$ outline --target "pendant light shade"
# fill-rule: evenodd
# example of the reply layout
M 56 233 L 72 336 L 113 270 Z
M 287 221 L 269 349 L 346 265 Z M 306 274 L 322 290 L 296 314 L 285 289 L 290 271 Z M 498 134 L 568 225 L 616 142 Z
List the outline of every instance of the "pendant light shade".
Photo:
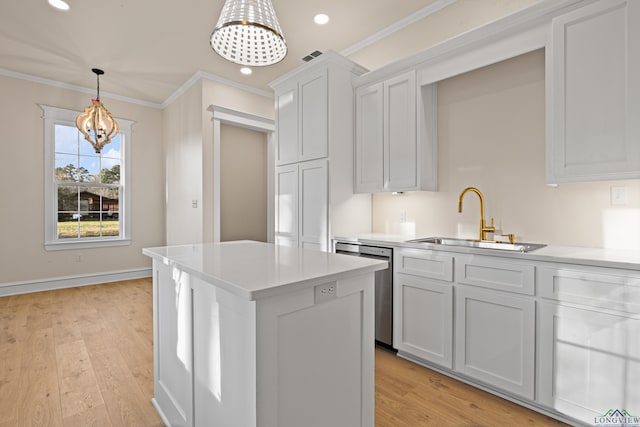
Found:
M 287 52 L 287 46 L 276 16 L 271 0 L 226 0 L 217 24 L 211 36 L 211 46 L 222 57 L 237 64 L 248 66 L 263 66 L 275 64 L 283 59 Z
M 95 99 L 92 99 L 92 104 L 85 109 L 76 119 L 76 125 L 79 131 L 83 134 L 85 139 L 90 142 L 97 153 L 117 135 L 119 129 L 116 121 L 112 118 L 111 114 L 100 101 L 99 88 L 99 76 L 105 72 L 95 68 L 91 70 L 97 75 L 97 95 Z

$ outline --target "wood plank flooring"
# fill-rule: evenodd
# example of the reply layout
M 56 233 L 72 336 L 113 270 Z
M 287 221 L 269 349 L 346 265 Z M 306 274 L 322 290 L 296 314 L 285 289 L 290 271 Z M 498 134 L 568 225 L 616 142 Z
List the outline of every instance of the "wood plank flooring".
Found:
M 0 427 L 31 426 L 163 426 L 150 400 L 153 394 L 152 326 L 152 291 L 150 278 L 0 298 Z M 557 426 L 561 423 L 402 359 L 387 351 L 376 349 L 376 427 L 453 426 Z

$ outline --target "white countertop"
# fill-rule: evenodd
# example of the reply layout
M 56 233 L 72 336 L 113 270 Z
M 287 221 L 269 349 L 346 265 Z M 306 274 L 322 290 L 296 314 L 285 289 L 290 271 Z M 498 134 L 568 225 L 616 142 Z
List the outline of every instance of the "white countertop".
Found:
M 562 246 L 547 246 L 528 253 L 514 252 L 509 251 L 438 245 L 422 243 L 406 243 L 407 240 L 429 236 L 407 236 L 376 233 L 334 237 L 334 240 L 358 242 L 386 246 L 432 249 L 451 252 L 500 256 L 538 261 L 544 261 L 624 269 L 640 271 L 640 251 Z
M 253 241 L 234 241 L 236 242 L 213 243 L 147 248 L 143 248 L 143 254 L 184 271 L 248 300 L 253 300 L 286 293 L 302 287 L 309 287 L 343 278 L 387 268 L 387 262 L 336 254 L 288 247 Z

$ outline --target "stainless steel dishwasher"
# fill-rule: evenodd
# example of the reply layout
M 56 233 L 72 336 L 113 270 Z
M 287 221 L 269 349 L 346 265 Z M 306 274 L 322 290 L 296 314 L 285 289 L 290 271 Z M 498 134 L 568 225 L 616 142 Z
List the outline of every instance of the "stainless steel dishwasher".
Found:
M 335 246 L 335 253 L 387 261 L 388 265 L 387 269 L 382 270 L 375 272 L 375 339 L 377 343 L 392 349 L 393 341 L 393 276 L 392 272 L 393 252 L 393 248 L 375 246 L 371 245 L 351 242 L 336 241 Z

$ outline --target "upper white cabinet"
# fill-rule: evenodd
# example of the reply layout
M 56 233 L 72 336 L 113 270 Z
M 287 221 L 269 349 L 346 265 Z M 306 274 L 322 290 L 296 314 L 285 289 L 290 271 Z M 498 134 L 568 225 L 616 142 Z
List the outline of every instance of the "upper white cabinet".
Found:
M 428 85 L 418 90 L 415 71 L 413 70 L 373 84 L 362 86 L 356 86 L 356 160 L 355 191 L 361 192 L 405 191 L 414 190 L 435 190 L 437 186 L 437 161 L 435 123 L 436 108 L 435 101 L 435 86 Z
M 333 235 L 370 232 L 371 209 L 370 196 L 366 194 L 354 194 L 352 184 L 354 173 L 353 137 L 354 133 L 354 103 L 352 79 L 364 73 L 365 69 L 333 52 L 327 52 L 272 83 L 275 93 L 277 141 L 276 148 L 275 195 L 275 240 L 277 244 L 324 250 L 329 250 L 329 240 Z
M 327 110 L 328 94 L 327 65 L 318 69 L 315 69 L 284 85 L 276 92 L 277 130 L 276 164 L 280 165 L 326 157 L 328 153 L 328 114 Z
M 598 2 L 552 19 L 550 39 L 546 50 L 547 118 L 547 183 L 640 178 L 640 72 L 640 1 L 607 0 Z

